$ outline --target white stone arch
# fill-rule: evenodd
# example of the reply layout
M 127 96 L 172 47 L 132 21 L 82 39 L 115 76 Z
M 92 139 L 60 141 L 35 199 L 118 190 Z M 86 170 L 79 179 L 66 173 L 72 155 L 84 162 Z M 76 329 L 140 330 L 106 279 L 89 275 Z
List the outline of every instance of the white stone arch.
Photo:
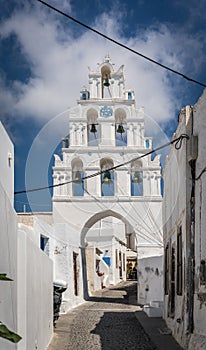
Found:
M 102 65 L 101 70 L 101 90 L 102 98 L 106 97 L 105 96 L 105 88 L 109 86 L 110 86 L 111 74 L 111 65 L 108 63 L 106 63 Z M 108 85 L 105 85 L 105 81 L 107 81 Z
M 98 110 L 95 108 L 88 108 L 86 112 L 87 122 L 92 123 L 93 123 L 97 122 L 98 114 Z
M 116 108 L 114 112 L 115 118 L 115 123 L 126 123 L 127 119 L 127 116 L 128 112 L 125 108 L 121 107 L 117 107 L 119 108 Z
M 135 231 L 132 225 L 124 215 L 113 210 L 110 209 L 102 211 L 98 212 L 97 212 L 88 219 L 84 224 L 84 225 L 81 230 L 80 237 L 80 242 L 81 248 L 85 248 L 85 241 L 86 235 L 90 228 L 97 222 L 109 216 L 115 217 L 125 223 L 129 232 L 130 233 L 135 232 Z
M 87 123 L 87 135 L 88 145 L 91 146 L 98 146 L 99 143 L 100 127 L 98 123 L 98 110 L 94 108 L 89 108 L 86 113 Z M 96 130 L 95 132 L 93 131 Z
M 85 249 L 86 247 L 85 240 L 87 233 L 92 226 L 97 222 L 100 220 L 110 216 L 114 217 L 124 222 L 127 228 L 127 233 L 128 231 L 131 233 L 135 233 L 135 231 L 130 223 L 123 215 L 112 210 L 106 210 L 104 211 L 98 212 L 90 217 L 85 223 L 81 230 L 80 237 L 81 256 L 82 258 L 82 270 L 83 288 L 83 292 L 84 298 L 86 301 L 89 297 L 88 288 L 87 274 L 86 259 L 86 253 Z

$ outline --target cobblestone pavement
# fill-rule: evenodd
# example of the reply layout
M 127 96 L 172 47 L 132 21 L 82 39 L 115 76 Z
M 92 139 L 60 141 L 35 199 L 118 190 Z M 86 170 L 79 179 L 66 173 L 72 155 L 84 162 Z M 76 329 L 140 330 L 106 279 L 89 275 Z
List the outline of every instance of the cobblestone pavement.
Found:
M 136 311 L 141 309 L 136 303 L 136 284 L 133 282 L 124 282 L 115 287 L 100 291 L 93 296 L 91 300 L 61 316 L 57 323 L 57 327 L 52 342 L 49 347 L 48 350 L 118 350 L 158 350 L 142 327 L 136 316 Z

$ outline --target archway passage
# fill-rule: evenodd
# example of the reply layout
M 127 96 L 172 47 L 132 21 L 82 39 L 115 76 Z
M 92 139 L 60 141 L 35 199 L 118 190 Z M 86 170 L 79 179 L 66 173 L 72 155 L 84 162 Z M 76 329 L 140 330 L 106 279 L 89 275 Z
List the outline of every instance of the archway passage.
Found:
M 137 247 L 136 234 L 130 223 L 120 214 L 111 210 L 106 210 L 97 213 L 88 220 L 82 230 L 81 235 L 82 259 L 83 284 L 84 292 L 84 296 L 86 299 L 96 291 L 117 284 L 121 281 L 126 281 L 127 277 L 127 253 L 128 247 L 137 257 L 136 245 Z

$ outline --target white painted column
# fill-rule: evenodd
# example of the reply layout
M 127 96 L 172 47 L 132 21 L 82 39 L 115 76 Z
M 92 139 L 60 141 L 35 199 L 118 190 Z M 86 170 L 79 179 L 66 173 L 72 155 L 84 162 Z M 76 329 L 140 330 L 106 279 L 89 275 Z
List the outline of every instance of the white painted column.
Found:
M 127 137 L 127 145 L 129 146 L 133 146 L 134 143 L 133 138 L 133 126 L 132 124 L 128 124 Z
M 74 146 L 75 142 L 74 144 L 74 134 L 75 126 L 73 123 L 70 128 L 70 146 Z
M 110 121 L 110 123 L 106 122 L 102 122 L 101 127 L 101 139 L 100 144 L 106 146 L 115 146 L 115 126 L 113 122 L 112 125 Z
M 53 174 L 52 178 L 53 176 L 53 185 L 57 185 L 58 183 L 58 174 L 54 173 L 56 174 Z M 58 187 L 55 187 L 53 188 L 54 192 L 53 190 L 53 195 L 56 196 L 58 195 Z
M 159 174 L 157 175 L 156 175 L 157 189 L 157 195 L 161 195 L 161 184 L 160 186 L 161 175 Z
M 102 80 L 98 79 L 96 84 L 97 94 L 97 98 L 101 98 L 101 81 Z
M 117 171 L 116 169 L 115 176 L 116 179 L 115 184 L 115 195 L 120 196 L 118 197 L 125 196 L 129 196 L 130 194 L 130 183 L 129 178 L 128 169 L 118 169 Z
M 79 124 L 76 128 L 77 131 L 76 132 L 77 136 L 76 134 L 76 139 L 77 143 L 76 144 L 77 146 L 81 146 L 82 139 L 81 134 L 81 127 Z
M 140 146 L 144 147 L 144 126 L 140 125 Z

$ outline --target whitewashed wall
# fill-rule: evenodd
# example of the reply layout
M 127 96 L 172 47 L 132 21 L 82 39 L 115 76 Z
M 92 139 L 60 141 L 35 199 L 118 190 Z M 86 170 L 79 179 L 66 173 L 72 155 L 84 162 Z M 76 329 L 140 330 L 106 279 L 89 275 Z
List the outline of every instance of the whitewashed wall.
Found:
M 17 332 L 17 233 L 17 221 L 16 214 L 11 204 L 11 201 L 0 182 L 0 272 L 5 273 L 13 280 L 12 282 L 0 281 L 0 320 L 12 330 Z M 17 349 L 16 345 L 0 337 L 0 349 L 5 350 L 13 350 Z M 1 147 L 0 152 L 1 154 Z M 5 175 L 6 178 L 6 172 Z
M 0 177 L 0 182 L 10 201 L 13 205 L 14 193 L 14 147 L 8 135 L 1 122 L 0 123 L 0 162 L 1 166 Z
M 17 264 L 17 221 L 16 214 L 13 208 L 13 199 L 14 177 L 13 171 L 14 155 L 13 145 L 0 121 L 0 162 L 1 166 L 0 177 L 0 273 L 5 273 L 14 281 L 10 282 L 0 281 L 0 320 L 12 330 L 17 331 L 17 270 L 16 268 Z M 16 349 L 16 345 L 0 337 L 0 348 L 5 350 Z
M 206 330 L 205 326 L 206 322 L 206 285 L 201 283 L 200 282 L 200 269 L 201 261 L 206 261 L 206 237 L 205 233 L 206 221 L 205 213 L 206 209 L 206 173 L 203 173 L 200 179 L 196 181 L 195 198 L 195 274 L 195 281 L 194 304 L 194 331 L 191 338 L 189 346 L 189 350 L 201 350 L 206 349 Z M 198 177 L 206 165 L 206 116 L 206 89 L 194 107 L 193 114 L 193 134 L 198 136 L 198 156 L 196 162 L 196 177 Z
M 45 350 L 51 339 L 53 330 L 53 269 L 52 262 L 48 257 L 35 243 L 30 237 L 32 237 L 32 228 L 26 228 L 22 224 L 18 232 L 18 330 L 23 338 L 18 346 L 18 350 L 33 349 Z
M 172 145 L 164 170 L 164 186 L 163 211 L 163 223 L 164 245 L 169 247 L 169 260 L 168 264 L 169 268 L 169 280 L 168 293 L 164 295 L 164 317 L 168 326 L 176 339 L 183 347 L 186 346 L 188 339 L 188 325 L 189 321 L 188 312 L 188 291 L 189 287 L 188 276 L 188 260 L 190 240 L 189 236 L 190 230 L 190 207 L 191 185 L 191 171 L 188 159 L 189 141 L 184 140 L 180 149 L 178 150 Z M 182 134 L 187 134 L 191 137 L 192 114 L 192 110 L 190 106 L 187 106 L 180 111 L 178 127 L 174 135 L 174 139 L 178 137 Z M 177 233 L 180 226 L 182 230 L 182 267 L 183 271 L 182 280 L 182 291 L 181 296 L 177 294 Z M 172 247 L 175 251 L 175 280 L 174 303 L 175 303 L 174 312 L 171 312 L 171 297 L 172 293 L 171 280 L 171 272 L 172 268 L 171 259 L 171 255 Z
M 157 256 L 140 259 L 138 261 L 138 302 L 141 304 L 148 304 L 152 301 L 163 301 L 163 255 L 161 256 Z

